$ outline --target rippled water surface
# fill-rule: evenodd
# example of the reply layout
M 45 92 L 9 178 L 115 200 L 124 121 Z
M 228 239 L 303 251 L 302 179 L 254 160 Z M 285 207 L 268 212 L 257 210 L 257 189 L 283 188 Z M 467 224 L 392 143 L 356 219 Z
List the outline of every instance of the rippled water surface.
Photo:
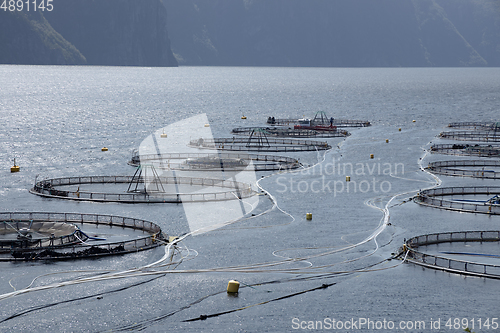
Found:
M 300 159 L 305 168 L 295 173 L 259 172 L 260 185 L 274 197 L 279 207 L 259 215 L 273 206 L 269 196 L 261 195 L 249 218 L 215 230 L 186 238 L 173 259 L 185 261 L 162 274 L 143 268 L 138 275 L 124 274 L 118 279 L 82 283 L 36 291 L 1 300 L 0 332 L 96 332 L 129 329 L 150 332 L 193 331 L 278 332 L 319 326 L 318 321 L 327 328 L 332 319 L 352 322 L 362 318 L 382 322 L 423 321 L 428 326 L 410 329 L 405 332 L 429 332 L 431 321 L 441 320 L 441 331 L 448 331 L 444 324 L 450 318 L 498 318 L 499 281 L 455 275 L 387 259 L 403 244 L 403 239 L 426 233 L 471 230 L 499 230 L 498 217 L 444 211 L 405 202 L 420 189 L 432 187 L 437 181 L 418 167 L 431 161 L 458 158 L 425 154 L 424 149 L 441 140 L 436 137 L 452 121 L 496 121 L 500 105 L 500 68 L 370 69 L 188 67 L 166 68 L 11 66 L 0 66 L 0 113 L 4 123 L 0 135 L 0 211 L 32 211 L 94 213 L 134 217 L 158 223 L 166 234 L 178 236 L 191 231 L 183 206 L 175 204 L 127 204 L 79 202 L 40 198 L 27 192 L 36 179 L 96 175 L 132 175 L 135 169 L 126 163 L 147 136 L 161 128 L 190 117 L 206 113 L 214 137 L 229 137 L 233 127 L 265 125 L 267 117 L 286 118 L 312 117 L 318 110 L 336 118 L 368 120 L 373 126 L 353 130 L 347 139 L 326 139 L 334 147 L 331 151 L 282 154 Z M 148 251 L 102 259 L 48 262 L 0 262 L 0 295 L 24 288 L 33 283 L 34 287 L 84 277 L 95 277 L 110 270 L 123 271 L 153 263 L 164 256 L 164 246 Z M 498 185 L 494 180 L 442 177 L 443 186 L 466 185 Z M 228 280 L 239 280 L 242 288 L 236 297 L 225 293 Z M 22 171 L 10 174 L 13 158 Z M 460 252 L 468 246 L 454 243 L 451 251 Z M 380 331 L 373 327 L 364 326 L 350 331 Z M 477 251 L 498 251 L 498 246 L 484 246 Z M 487 262 L 500 264 L 500 259 L 489 257 Z M 305 219 L 306 212 L 314 214 L 311 222 Z M 206 320 L 187 321 L 207 314 Z

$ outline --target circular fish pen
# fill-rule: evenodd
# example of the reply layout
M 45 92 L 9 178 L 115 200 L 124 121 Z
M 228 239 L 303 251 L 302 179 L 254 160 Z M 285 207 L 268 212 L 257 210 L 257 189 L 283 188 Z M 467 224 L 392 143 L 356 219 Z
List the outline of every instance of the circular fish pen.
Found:
M 496 215 L 500 215 L 500 187 L 486 186 L 472 186 L 470 187 L 447 187 L 424 190 L 418 193 L 414 200 L 418 204 L 436 208 L 464 212 L 489 214 Z
M 317 111 L 313 119 L 309 119 L 305 118 L 301 119 L 294 119 L 290 118 L 286 119 L 278 119 L 274 117 L 269 116 L 266 123 L 276 126 L 282 126 L 299 125 L 305 121 L 307 121 L 309 125 L 323 125 L 341 127 L 364 127 L 371 126 L 371 123 L 369 121 L 359 120 L 355 120 L 337 119 L 332 117 L 328 117 L 324 111 Z
M 151 222 L 138 219 L 117 216 L 89 214 L 42 212 L 1 212 L 0 217 L 0 261 L 48 260 L 86 258 L 122 254 L 146 250 L 165 244 L 168 239 L 159 226 Z
M 463 156 L 491 157 L 500 157 L 500 146 L 492 145 L 483 145 L 475 144 L 477 145 L 459 144 L 438 144 L 431 146 L 430 153 L 436 153 L 448 155 Z
M 139 166 L 143 163 L 155 163 L 161 165 L 158 167 L 170 170 L 195 171 L 219 171 L 223 170 L 236 171 L 243 171 L 249 165 L 250 161 L 253 163 L 252 171 L 271 171 L 293 169 L 299 168 L 301 164 L 297 159 L 288 157 L 258 154 L 232 153 L 227 153 L 221 152 L 217 154 L 201 153 L 185 153 L 149 154 L 139 155 L 138 151 L 134 151 L 131 160 L 127 163 L 132 166 Z
M 253 137 L 249 138 L 225 138 L 205 139 L 191 140 L 189 146 L 192 147 L 204 149 L 211 149 L 235 151 L 248 151 L 271 152 L 296 152 L 307 151 L 328 150 L 332 148 L 327 142 L 304 140 L 282 139 L 270 139 L 266 137 Z
M 454 128 L 458 128 L 474 130 L 495 130 L 499 128 L 500 128 L 500 122 L 455 122 L 449 124 L 448 127 Z
M 472 253 L 468 250 L 467 252 L 447 251 L 440 251 L 434 254 L 421 250 L 422 247 L 427 246 L 448 243 L 464 243 L 464 245 L 469 245 L 474 243 L 493 242 L 500 242 L 500 231 L 463 231 L 459 232 L 451 232 L 428 234 L 414 237 L 406 241 L 402 252 L 407 252 L 406 261 L 425 267 L 459 274 L 490 278 L 500 279 L 500 265 L 491 264 L 467 259 L 472 257 L 484 259 L 493 258 L 498 259 L 500 255 L 496 254 Z M 464 259 L 452 259 L 442 254 L 450 256 L 458 256 Z
M 323 138 L 342 137 L 346 137 L 350 135 L 346 130 L 339 129 L 335 126 L 332 127 L 328 126 L 326 127 L 309 128 L 305 128 L 261 127 L 245 127 L 235 128 L 232 130 L 232 134 L 239 135 L 249 136 L 256 131 L 262 131 L 271 136 L 280 137 L 288 137 L 305 138 L 316 137 Z
M 158 176 L 153 169 L 150 176 L 143 176 L 139 173 L 133 176 L 103 176 L 69 177 L 48 179 L 36 182 L 30 193 L 45 197 L 84 201 L 107 202 L 138 203 L 174 203 L 219 201 L 239 199 L 250 197 L 256 194 L 249 184 L 228 180 L 185 177 L 168 177 Z M 101 188 L 115 185 L 122 191 L 118 193 L 108 193 L 82 189 L 84 185 L 92 187 L 96 186 Z M 179 188 L 186 189 L 186 192 L 178 192 Z M 218 190 L 216 191 L 207 191 L 207 188 Z
M 500 168 L 500 161 L 494 160 L 458 160 L 456 161 L 438 161 L 429 163 L 426 169 L 433 173 L 443 175 L 468 177 L 490 179 L 500 179 L 500 171 L 497 171 L 484 168 Z M 463 169 L 468 167 L 476 169 Z
M 500 132 L 494 131 L 457 131 L 443 132 L 439 134 L 439 137 L 443 139 L 448 139 L 452 140 L 465 141 L 489 142 L 500 142 Z

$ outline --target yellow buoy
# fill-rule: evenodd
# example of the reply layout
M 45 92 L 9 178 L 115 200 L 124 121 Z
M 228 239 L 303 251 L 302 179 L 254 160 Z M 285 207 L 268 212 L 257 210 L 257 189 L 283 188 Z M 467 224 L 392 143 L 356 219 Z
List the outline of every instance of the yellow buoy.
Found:
M 414 122 L 416 122 L 416 120 L 411 121 Z
M 306 213 L 306 220 L 312 220 L 312 213 Z
M 373 159 L 374 158 L 374 154 L 370 154 L 370 159 Z
M 167 134 L 163 132 L 160 136 L 162 138 L 167 138 Z
M 209 127 L 210 125 L 209 124 L 205 124 L 204 127 Z
M 103 147 L 101 150 L 101 151 L 105 152 L 103 151 L 108 151 L 108 148 L 107 147 Z
M 346 176 L 346 181 L 349 182 L 350 180 L 350 176 Z
M 399 128 L 399 131 L 401 131 L 401 128 Z
M 389 143 L 389 139 L 386 139 L 385 142 L 388 143 Z
M 14 158 L 14 166 L 11 167 L 11 173 L 18 172 L 20 171 L 20 167 L 16 165 L 16 162 Z
M 239 282 L 234 280 L 230 280 L 228 283 L 227 288 L 227 293 L 238 293 L 239 287 Z
M 241 118 L 242 119 L 247 119 L 247 117 L 243 115 Z

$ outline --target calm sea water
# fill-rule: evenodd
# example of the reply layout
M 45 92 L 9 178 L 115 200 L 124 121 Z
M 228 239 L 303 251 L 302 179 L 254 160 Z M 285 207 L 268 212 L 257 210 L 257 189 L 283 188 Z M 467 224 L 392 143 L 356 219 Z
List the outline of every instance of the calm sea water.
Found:
M 128 328 L 150 332 L 179 331 L 279 332 L 319 326 L 316 321 L 393 321 L 397 327 L 401 321 L 425 321 L 426 327 L 403 330 L 407 332 L 430 332 L 430 322 L 440 321 L 441 331 L 451 331 L 444 325 L 449 318 L 473 320 L 499 317 L 498 304 L 500 285 L 497 281 L 467 277 L 424 269 L 395 260 L 383 262 L 402 245 L 404 238 L 432 232 L 471 230 L 498 230 L 498 218 L 442 211 L 403 202 L 419 190 L 435 185 L 435 181 L 417 167 L 424 150 L 451 121 L 496 121 L 500 104 L 500 68 L 366 69 L 187 67 L 171 68 L 0 66 L 0 111 L 3 127 L 0 133 L 0 210 L 5 211 L 32 211 L 98 213 L 134 217 L 156 222 L 168 235 L 180 235 L 190 231 L 181 205 L 138 205 L 71 202 L 41 198 L 27 193 L 35 178 L 94 175 L 131 175 L 135 170 L 126 164 L 132 153 L 150 133 L 182 119 L 206 113 L 215 137 L 229 137 L 232 127 L 264 125 L 269 115 L 279 118 L 312 117 L 317 110 L 337 118 L 369 120 L 374 126 L 352 130 L 350 138 L 328 140 L 335 148 L 326 153 L 290 154 L 315 167 L 292 174 L 276 174 L 262 180 L 260 184 L 275 197 L 281 209 L 185 240 L 183 254 L 189 256 L 174 271 L 161 276 L 142 276 L 88 283 L 29 293 L 0 301 L 0 332 L 101 332 Z M 105 259 L 42 263 L 0 263 L 0 294 L 27 287 L 37 276 L 34 287 L 96 274 L 103 270 L 123 270 L 152 263 L 165 253 L 160 249 Z M 493 184 L 497 182 L 442 177 L 443 186 L 465 184 Z M 242 287 L 237 297 L 228 296 L 225 291 L 229 279 L 239 280 Z M 310 258 L 257 269 L 255 264 L 280 262 L 284 258 Z M 268 197 L 261 196 L 255 214 L 272 207 Z M 199 321 L 185 320 L 237 309 L 241 310 Z M 389 205 L 389 226 L 383 227 L 383 208 L 397 195 Z M 244 272 L 215 269 L 239 265 L 252 266 Z M 423 160 L 424 167 L 428 161 L 451 158 L 431 154 Z M 21 168 L 21 173 L 10 174 L 13 158 Z M 364 326 L 346 331 L 381 331 Z M 328 288 L 299 293 L 331 283 Z M 307 212 L 313 213 L 313 221 L 304 220 Z M 345 182 L 345 175 L 351 175 L 351 188 Z M 486 249 L 498 253 L 498 245 Z M 100 152 L 105 145 L 109 152 Z

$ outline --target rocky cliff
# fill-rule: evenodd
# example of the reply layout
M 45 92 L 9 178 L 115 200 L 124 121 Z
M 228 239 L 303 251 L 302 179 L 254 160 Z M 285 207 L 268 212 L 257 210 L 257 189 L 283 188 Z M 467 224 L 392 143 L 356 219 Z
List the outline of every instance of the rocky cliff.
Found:
M 19 12 L 0 11 L 0 63 L 25 64 L 78 64 L 101 65 L 155 66 L 177 66 L 177 62 L 172 53 L 167 30 L 167 11 L 159 0 L 53 0 L 53 11 Z
M 44 13 L 47 19 L 55 30 L 60 32 L 63 37 L 75 45 L 80 52 L 85 55 L 88 64 L 99 65 L 176 66 L 177 63 L 170 48 L 170 42 L 167 30 L 167 12 L 160 0 L 55 0 L 53 11 Z
M 62 64 L 85 64 L 87 59 L 70 43 L 54 30 L 44 17 L 41 12 L 6 12 L 0 11 L 0 63 L 7 64 L 47 64 L 51 65 Z
M 162 0 L 170 14 L 169 28 L 173 51 L 181 64 L 190 65 L 296 66 L 332 66 L 347 67 L 370 66 L 500 66 L 500 3 L 496 0 L 260 0 Z

